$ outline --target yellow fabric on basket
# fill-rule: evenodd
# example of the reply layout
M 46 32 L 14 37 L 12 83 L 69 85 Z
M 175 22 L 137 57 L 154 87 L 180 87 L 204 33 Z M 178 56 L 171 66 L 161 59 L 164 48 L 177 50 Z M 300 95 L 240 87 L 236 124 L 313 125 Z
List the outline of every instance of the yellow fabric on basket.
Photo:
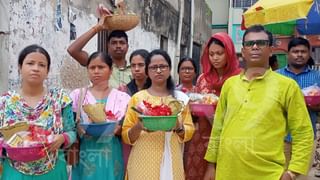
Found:
M 105 104 L 101 103 L 98 103 L 94 104 L 89 104 L 83 105 L 83 109 L 85 113 L 89 116 L 90 120 L 95 123 L 105 122 L 107 117 L 106 118 L 105 109 Z
M 283 22 L 304 18 L 306 17 L 313 3 L 313 0 L 260 0 L 248 9 L 243 15 L 244 17 L 245 27 L 249 27 L 255 24 L 262 24 L 262 25 L 278 23 Z
M 162 103 L 167 104 L 172 100 L 172 96 L 162 97 L 158 97 L 150 95 L 146 90 L 142 90 L 134 95 L 128 104 L 128 108 L 122 129 L 122 138 L 125 143 L 133 145 L 130 154 L 127 167 L 127 178 L 131 180 L 159 179 L 160 175 L 160 166 L 164 150 L 165 138 L 165 132 L 161 131 L 151 132 L 142 131 L 138 139 L 133 143 L 129 140 L 128 131 L 138 122 L 138 114 L 129 107 L 136 107 L 143 100 L 150 102 L 155 105 L 158 105 Z M 194 132 L 194 128 L 190 112 L 188 106 L 187 106 L 182 113 L 182 117 L 185 130 L 185 134 L 183 139 L 179 137 L 176 133 L 172 134 L 170 146 L 171 145 L 172 162 L 173 172 L 173 179 L 176 180 L 184 179 L 183 158 L 183 153 L 182 146 L 183 142 L 190 140 Z

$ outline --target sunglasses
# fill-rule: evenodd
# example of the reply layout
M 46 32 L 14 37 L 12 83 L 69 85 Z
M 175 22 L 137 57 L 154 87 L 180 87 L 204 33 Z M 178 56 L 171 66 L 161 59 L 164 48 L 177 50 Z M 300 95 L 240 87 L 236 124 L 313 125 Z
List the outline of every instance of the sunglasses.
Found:
M 260 48 L 264 48 L 270 45 L 270 44 L 269 40 L 255 40 L 253 41 L 247 41 L 243 42 L 243 44 L 244 48 L 248 49 L 253 47 L 255 45 Z

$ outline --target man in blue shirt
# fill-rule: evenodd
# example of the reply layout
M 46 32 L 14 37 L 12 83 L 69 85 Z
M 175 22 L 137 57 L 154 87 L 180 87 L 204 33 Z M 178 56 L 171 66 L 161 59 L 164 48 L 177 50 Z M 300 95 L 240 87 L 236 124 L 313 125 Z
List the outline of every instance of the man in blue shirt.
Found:
M 310 57 L 310 44 L 306 38 L 298 37 L 291 40 L 288 45 L 288 65 L 281 69 L 277 70 L 277 72 L 293 79 L 298 83 L 301 89 L 314 85 L 320 86 L 320 71 L 313 70 L 309 65 Z M 307 104 L 307 106 L 312 123 L 314 134 L 315 139 L 316 137 L 316 126 L 317 114 L 320 110 L 320 104 L 313 106 Z M 291 140 L 292 140 L 290 135 L 288 135 L 285 140 L 286 142 L 286 158 L 288 163 L 290 161 L 291 151 Z

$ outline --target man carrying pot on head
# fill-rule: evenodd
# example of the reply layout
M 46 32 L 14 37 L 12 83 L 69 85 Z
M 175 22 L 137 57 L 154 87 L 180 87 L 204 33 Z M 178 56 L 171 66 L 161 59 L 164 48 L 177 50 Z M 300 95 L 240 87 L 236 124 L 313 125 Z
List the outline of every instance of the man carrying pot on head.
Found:
M 125 31 L 115 30 L 110 33 L 107 40 L 108 54 L 112 57 L 113 63 L 112 73 L 109 82 L 109 86 L 116 88 L 123 86 L 130 82 L 131 78 L 131 72 L 130 67 L 127 63 L 125 58 L 128 50 L 128 37 Z M 87 66 L 88 57 L 89 57 L 87 52 L 83 50 L 84 46 L 88 43 L 89 40 L 99 32 L 104 30 L 108 30 L 108 26 L 105 22 L 107 18 L 113 15 L 109 10 L 103 7 L 99 7 L 98 11 L 101 15 L 100 16 L 99 22 L 78 38 L 69 46 L 67 50 L 70 55 L 83 66 Z

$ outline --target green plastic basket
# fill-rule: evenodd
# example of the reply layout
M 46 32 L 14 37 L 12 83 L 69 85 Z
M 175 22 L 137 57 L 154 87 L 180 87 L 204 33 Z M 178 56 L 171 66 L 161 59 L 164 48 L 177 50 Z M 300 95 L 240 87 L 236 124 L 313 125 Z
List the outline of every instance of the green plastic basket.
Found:
M 141 116 L 143 124 L 145 128 L 151 131 L 167 131 L 171 130 L 176 126 L 177 116 L 175 115 L 173 116 Z

